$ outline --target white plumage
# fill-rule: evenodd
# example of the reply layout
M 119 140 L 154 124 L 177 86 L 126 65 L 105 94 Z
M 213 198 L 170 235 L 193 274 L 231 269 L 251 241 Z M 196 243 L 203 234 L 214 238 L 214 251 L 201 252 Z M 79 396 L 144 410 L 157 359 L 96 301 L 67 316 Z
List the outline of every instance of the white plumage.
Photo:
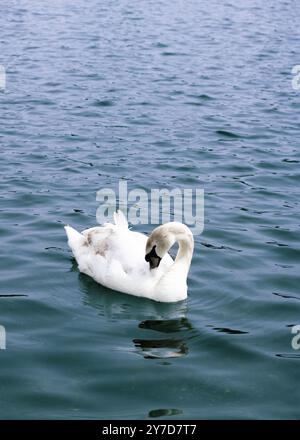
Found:
M 80 271 L 90 276 L 97 282 L 111 289 L 133 295 L 165 302 L 173 302 L 183 300 L 187 295 L 187 289 L 186 280 L 193 252 L 193 237 L 187 226 L 177 222 L 170 222 L 155 229 L 149 238 L 143 234 L 129 230 L 127 221 L 122 211 L 114 213 L 114 224 L 107 223 L 100 227 L 96 227 L 84 230 L 81 234 L 69 226 L 65 226 L 69 245 L 77 262 Z M 177 240 L 180 245 L 175 262 L 168 253 L 169 249 Z M 150 255 L 149 260 L 153 260 L 158 267 L 150 269 L 149 262 L 145 261 L 145 254 Z

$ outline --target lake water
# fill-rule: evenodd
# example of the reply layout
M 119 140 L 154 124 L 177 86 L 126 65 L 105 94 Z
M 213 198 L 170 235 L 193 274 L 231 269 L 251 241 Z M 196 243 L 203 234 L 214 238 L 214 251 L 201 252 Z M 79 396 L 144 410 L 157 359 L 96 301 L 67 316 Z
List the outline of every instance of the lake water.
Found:
M 299 352 L 291 347 L 291 326 L 300 324 L 299 261 L 300 251 L 299 166 L 300 90 L 293 90 L 291 68 L 300 62 L 299 4 L 295 1 L 242 1 L 124 0 L 112 1 L 54 0 L 50 2 L 2 0 L 0 20 L 0 62 L 6 69 L 6 90 L 0 92 L 1 208 L 0 324 L 6 327 L 7 350 L 0 350 L 0 418 L 151 418 L 300 418 Z M 116 188 L 120 179 L 126 179 L 130 188 L 205 188 L 205 231 L 194 239 L 196 246 L 189 279 L 189 299 L 169 306 L 108 291 L 79 272 L 68 248 L 63 226 L 67 223 L 81 230 L 96 225 L 96 191 L 103 187 Z M 151 225 L 136 227 L 140 232 L 151 232 Z

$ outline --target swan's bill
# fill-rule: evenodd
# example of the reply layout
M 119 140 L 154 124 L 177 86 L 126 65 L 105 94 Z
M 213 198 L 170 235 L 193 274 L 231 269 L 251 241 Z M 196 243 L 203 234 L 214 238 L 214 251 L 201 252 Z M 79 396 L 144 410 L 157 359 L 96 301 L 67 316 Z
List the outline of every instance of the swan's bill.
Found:
M 160 263 L 161 259 L 162 258 L 158 256 L 155 249 L 156 247 L 156 245 L 154 245 L 151 251 L 145 255 L 145 259 L 147 263 L 148 261 L 150 265 L 150 269 L 153 269 L 158 267 Z

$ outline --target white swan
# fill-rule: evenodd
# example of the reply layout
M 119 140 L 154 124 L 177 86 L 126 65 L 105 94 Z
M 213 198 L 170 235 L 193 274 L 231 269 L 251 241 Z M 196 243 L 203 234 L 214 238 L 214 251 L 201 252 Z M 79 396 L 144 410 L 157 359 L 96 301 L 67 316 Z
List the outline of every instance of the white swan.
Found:
M 184 300 L 187 296 L 187 277 L 192 257 L 194 244 L 193 235 L 187 226 L 178 222 L 167 223 L 154 229 L 149 238 L 143 234 L 129 230 L 127 221 L 122 211 L 117 211 L 114 215 L 115 224 L 107 223 L 100 227 L 96 227 L 84 230 L 81 234 L 69 226 L 65 226 L 69 245 L 77 262 L 80 271 L 90 276 L 97 282 L 111 289 L 133 295 L 163 302 L 174 302 Z M 179 246 L 175 262 L 167 252 L 176 241 Z

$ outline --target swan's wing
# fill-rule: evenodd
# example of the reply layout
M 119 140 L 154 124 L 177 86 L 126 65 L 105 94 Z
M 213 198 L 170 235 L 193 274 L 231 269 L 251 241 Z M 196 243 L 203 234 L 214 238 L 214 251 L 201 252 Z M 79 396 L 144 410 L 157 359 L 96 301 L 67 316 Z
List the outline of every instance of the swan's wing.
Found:
M 113 250 L 116 245 L 115 240 L 116 240 L 114 228 L 108 225 L 103 227 L 96 227 L 85 230 L 80 233 L 70 226 L 65 226 L 68 239 L 68 243 L 77 262 L 80 271 L 94 278 L 94 279 L 102 284 L 107 285 L 107 279 L 111 278 L 112 274 L 117 272 L 119 277 L 122 278 L 125 273 L 120 263 L 113 258 Z
M 128 231 L 128 223 L 122 211 L 118 210 L 118 211 L 114 213 L 114 224 L 110 223 L 105 223 L 103 226 L 90 228 L 83 231 L 80 233 L 86 238 L 86 242 L 92 252 L 93 252 L 97 255 L 101 255 L 108 260 L 111 253 L 118 245 L 117 241 L 120 241 L 120 237 Z
M 121 270 L 128 274 L 134 272 L 144 271 L 148 269 L 148 266 L 144 259 L 144 255 L 147 238 L 144 234 L 130 231 L 121 215 L 116 217 L 116 224 L 107 223 L 105 226 L 86 229 L 80 233 L 69 226 L 65 227 L 68 238 L 68 243 L 77 261 L 80 270 L 87 274 L 96 278 L 104 284 L 104 280 L 99 278 L 103 277 L 104 271 L 110 278 L 112 273 L 116 273 L 115 269 L 117 264 Z M 99 276 L 99 269 L 101 273 Z
M 108 226 L 100 227 L 95 227 L 87 229 L 81 232 L 82 236 L 85 238 L 86 244 L 90 251 L 98 255 L 106 256 L 109 245 L 110 238 L 114 233 L 113 225 L 106 224 Z

